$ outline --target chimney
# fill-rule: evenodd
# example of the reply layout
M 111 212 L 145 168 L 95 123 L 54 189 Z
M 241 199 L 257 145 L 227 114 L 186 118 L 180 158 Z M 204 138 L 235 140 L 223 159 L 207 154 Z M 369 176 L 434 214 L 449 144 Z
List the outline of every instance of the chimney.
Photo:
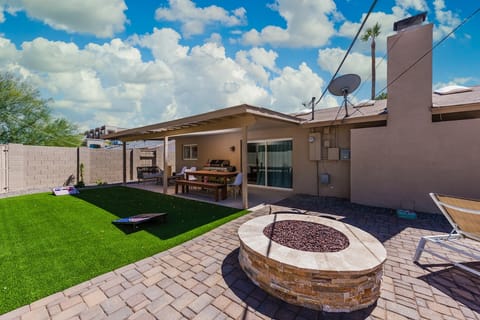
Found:
M 387 68 L 388 98 L 387 102 L 388 114 L 388 126 L 403 126 L 411 128 L 416 124 L 425 124 L 426 121 L 431 122 L 432 91 L 432 37 L 433 24 L 419 25 L 419 15 L 395 23 L 395 29 L 399 30 L 395 35 L 391 36 L 387 39 L 387 51 L 388 57 Z M 409 19 L 414 22 L 414 25 L 407 24 Z M 423 15 L 423 22 L 425 13 Z

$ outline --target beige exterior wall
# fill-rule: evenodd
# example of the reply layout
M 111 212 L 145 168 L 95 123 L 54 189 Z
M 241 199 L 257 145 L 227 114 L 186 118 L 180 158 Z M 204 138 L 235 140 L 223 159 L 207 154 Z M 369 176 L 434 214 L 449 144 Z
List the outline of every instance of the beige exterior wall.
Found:
M 406 209 L 428 212 L 438 212 L 428 195 L 429 191 L 474 198 L 480 198 L 480 190 L 478 186 L 480 179 L 480 172 L 475 165 L 480 162 L 480 145 L 477 140 L 480 135 L 480 119 L 431 123 L 415 129 L 395 130 L 390 127 L 352 130 L 352 192 L 351 201 L 357 203 L 384 207 Z
M 432 40 L 432 25 L 426 25 L 401 32 L 388 39 L 388 81 L 393 83 L 388 89 L 388 127 L 351 130 L 352 150 L 351 189 L 351 202 L 384 207 L 407 209 L 429 212 L 438 212 L 428 195 L 429 191 L 467 197 L 480 198 L 480 189 L 478 185 L 480 174 L 477 165 L 480 161 L 480 145 L 477 140 L 480 135 L 480 119 L 474 119 L 432 123 L 432 117 L 430 109 L 432 105 L 432 58 L 430 53 L 402 76 L 398 77 L 405 69 L 431 48 Z
M 309 159 L 309 152 L 310 144 L 308 140 L 310 130 L 301 128 L 296 125 L 282 123 L 275 126 L 270 126 L 266 129 L 257 129 L 253 128 L 248 131 L 248 142 L 262 140 L 292 139 L 293 145 L 292 159 L 293 173 L 293 189 L 296 193 L 347 198 L 350 196 L 350 160 L 327 160 L 327 148 L 322 149 L 325 160 L 313 161 Z M 217 159 L 226 159 L 239 171 L 241 167 L 240 152 L 241 132 L 201 136 L 176 137 L 176 166 L 179 170 L 184 166 L 202 168 L 207 164 L 208 160 Z M 322 141 L 328 140 L 331 147 L 350 149 L 350 127 L 337 127 L 330 129 L 329 134 L 323 134 L 322 128 Z M 198 144 L 198 160 L 183 160 L 182 149 L 183 144 Z M 327 185 L 320 184 L 316 174 L 329 173 L 331 177 L 331 183 Z M 230 149 L 231 145 L 236 147 L 234 153 Z
M 176 144 L 175 165 L 179 172 L 183 166 L 191 167 L 194 166 L 200 169 L 207 165 L 208 161 L 214 159 L 229 160 L 231 165 L 236 167 L 237 171 L 241 169 L 240 164 L 240 150 L 241 132 L 235 132 L 231 133 L 213 134 L 200 136 L 200 135 L 180 137 L 175 137 Z M 183 144 L 197 144 L 198 148 L 198 156 L 197 160 L 183 160 Z M 231 151 L 231 146 L 235 146 L 235 151 Z

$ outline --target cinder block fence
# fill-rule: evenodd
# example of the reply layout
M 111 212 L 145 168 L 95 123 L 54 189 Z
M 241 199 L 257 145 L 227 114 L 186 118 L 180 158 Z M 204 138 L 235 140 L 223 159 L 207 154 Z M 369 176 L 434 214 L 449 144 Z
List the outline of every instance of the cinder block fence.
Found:
M 63 147 L 34 146 L 18 144 L 0 145 L 0 195 L 6 195 L 48 190 L 54 187 L 63 185 L 67 183 L 74 184 L 80 180 L 81 167 L 83 163 L 83 180 L 86 185 L 94 185 L 102 183 L 123 183 L 123 149 L 92 149 L 84 147 L 73 148 Z M 163 158 L 163 147 L 148 149 L 127 149 L 126 159 L 127 177 L 127 182 L 136 181 L 136 166 L 156 165 L 164 169 Z M 168 165 L 174 165 L 175 152 L 170 152 L 168 156 Z

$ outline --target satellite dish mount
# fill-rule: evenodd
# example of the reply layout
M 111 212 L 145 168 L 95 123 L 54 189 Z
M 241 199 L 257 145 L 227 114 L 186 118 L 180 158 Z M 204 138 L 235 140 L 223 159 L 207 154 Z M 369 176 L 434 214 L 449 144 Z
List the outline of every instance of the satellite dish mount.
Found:
M 361 80 L 360 76 L 353 74 L 346 74 L 336 78 L 329 84 L 328 89 L 330 93 L 336 96 L 343 96 L 344 100 L 343 103 L 345 110 L 345 117 L 349 117 L 347 105 L 348 101 L 348 95 L 357 89 L 360 84 Z

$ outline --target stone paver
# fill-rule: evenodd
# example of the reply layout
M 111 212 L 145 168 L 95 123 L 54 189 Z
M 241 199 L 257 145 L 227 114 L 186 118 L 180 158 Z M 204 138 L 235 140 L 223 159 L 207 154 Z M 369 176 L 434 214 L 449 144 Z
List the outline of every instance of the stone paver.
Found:
M 269 295 L 252 283 L 240 268 L 238 261 L 238 240 L 237 231 L 240 225 L 256 216 L 268 214 L 269 207 L 265 207 L 226 224 L 206 234 L 179 246 L 100 276 L 0 316 L 0 320 L 57 319 L 235 319 L 461 319 L 480 319 L 480 279 L 448 265 L 427 254 L 422 255 L 421 265 L 414 264 L 411 259 L 419 238 L 423 235 L 450 232 L 449 225 L 442 216 L 419 213 L 416 220 L 399 220 L 391 210 L 361 206 L 337 199 L 296 195 L 274 205 L 307 210 L 309 214 L 328 213 L 344 217 L 342 221 L 368 232 L 382 242 L 387 251 L 380 297 L 375 305 L 365 309 L 347 314 L 331 314 L 291 305 Z

